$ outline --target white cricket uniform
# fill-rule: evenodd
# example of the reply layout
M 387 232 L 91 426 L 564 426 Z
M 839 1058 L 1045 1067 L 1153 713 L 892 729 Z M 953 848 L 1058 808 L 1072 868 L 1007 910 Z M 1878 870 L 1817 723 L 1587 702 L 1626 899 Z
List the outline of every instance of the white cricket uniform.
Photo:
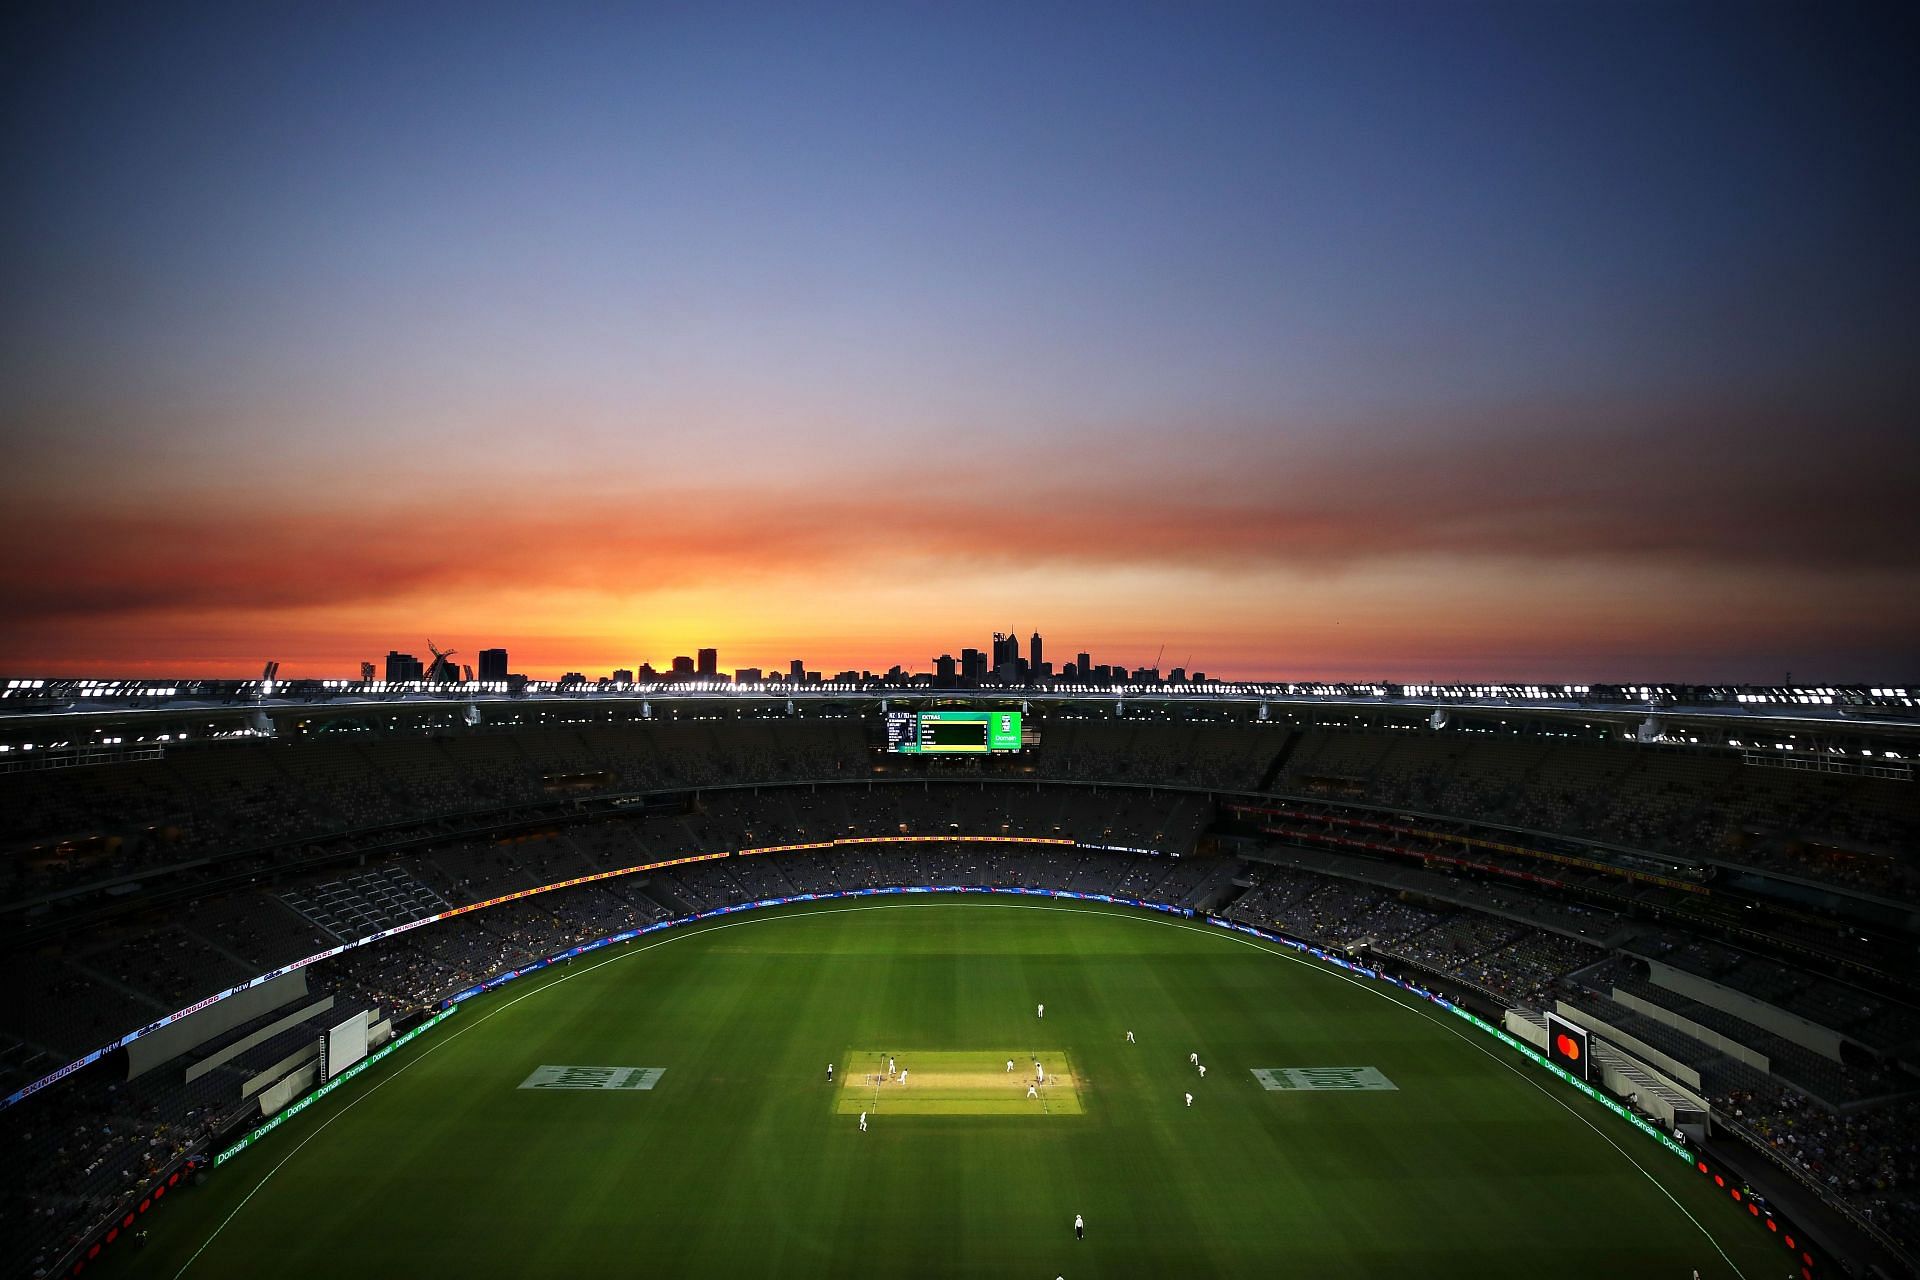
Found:
M 1204 1078 L 1206 1073 L 1206 1068 L 1203 1064 L 1199 1064 L 1198 1069 L 1200 1078 Z
M 1044 1017 L 1044 1003 L 1037 1005 L 1037 1017 L 1042 1018 Z
M 1186 1106 L 1191 1107 L 1193 1099 L 1193 1095 L 1189 1092 L 1185 1094 Z
M 1135 1043 L 1135 1037 L 1133 1032 L 1130 1029 L 1126 1034 L 1126 1039 L 1128 1043 Z
M 859 1129 L 864 1132 L 868 1129 L 867 1120 L 867 1113 L 861 1112 L 859 1120 Z
M 1037 1098 L 1037 1090 L 1035 1085 L 1030 1083 L 1028 1088 L 1027 1095 L 1028 1098 Z
M 904 1086 L 907 1082 L 907 1077 L 908 1073 L 905 1069 L 900 1072 L 900 1083 Z
M 1007 1073 L 1011 1073 L 1014 1069 L 1014 1064 L 1013 1060 L 1008 1060 L 1006 1066 Z
M 1044 1067 L 1036 1061 L 1037 1082 L 1044 1083 L 1045 1076 Z

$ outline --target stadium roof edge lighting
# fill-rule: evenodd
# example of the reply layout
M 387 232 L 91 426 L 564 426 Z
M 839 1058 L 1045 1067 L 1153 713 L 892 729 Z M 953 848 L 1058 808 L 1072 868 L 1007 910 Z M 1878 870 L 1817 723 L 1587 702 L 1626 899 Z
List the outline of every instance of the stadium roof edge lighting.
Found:
M 1031 703 L 1144 702 L 1207 705 L 1250 703 L 1427 710 L 1479 708 L 1543 712 L 1631 712 L 1749 722 L 1786 720 L 1920 729 L 1920 687 L 1695 685 L 1347 683 L 1339 682 L 1072 683 L 992 684 L 970 687 L 938 685 L 925 676 L 857 682 L 725 681 L 577 682 L 274 680 L 158 680 L 12 677 L 0 679 L 0 721 L 33 717 L 134 716 L 242 709 L 345 709 L 356 705 L 421 706 L 436 704 L 631 703 L 654 701 L 729 703 L 759 699 L 856 702 L 920 698 L 1016 699 Z

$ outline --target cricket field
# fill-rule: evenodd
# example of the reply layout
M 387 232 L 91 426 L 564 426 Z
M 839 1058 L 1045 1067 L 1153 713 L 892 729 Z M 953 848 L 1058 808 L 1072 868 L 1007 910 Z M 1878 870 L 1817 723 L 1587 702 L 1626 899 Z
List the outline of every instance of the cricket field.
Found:
M 178 1194 L 147 1220 L 149 1242 L 107 1251 L 91 1274 L 195 1278 L 738 1276 L 1179 1276 L 1661 1278 L 1778 1280 L 1783 1252 L 1679 1159 L 1470 1025 L 1398 992 L 1198 922 L 1076 904 L 926 898 L 815 904 L 728 916 L 591 953 L 480 997 Z

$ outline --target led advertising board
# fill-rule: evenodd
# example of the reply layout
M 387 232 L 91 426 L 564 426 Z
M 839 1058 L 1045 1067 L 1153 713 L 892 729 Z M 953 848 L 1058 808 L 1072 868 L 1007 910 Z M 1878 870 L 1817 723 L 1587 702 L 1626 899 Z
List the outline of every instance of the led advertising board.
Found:
M 1589 1080 L 1589 1036 L 1586 1030 L 1550 1012 L 1547 1016 L 1547 1028 L 1549 1044 L 1549 1059 L 1582 1081 Z

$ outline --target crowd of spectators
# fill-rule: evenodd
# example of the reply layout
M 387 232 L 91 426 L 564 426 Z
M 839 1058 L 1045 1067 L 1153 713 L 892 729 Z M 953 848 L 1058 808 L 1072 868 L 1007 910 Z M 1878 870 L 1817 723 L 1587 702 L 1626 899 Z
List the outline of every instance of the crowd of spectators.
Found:
M 0 1035 L 0 1083 L 9 1091 L 82 1053 L 229 985 L 351 940 L 357 914 L 314 909 L 360 892 L 354 873 L 301 867 L 340 833 L 418 824 L 433 840 L 379 862 L 399 912 L 470 903 L 567 878 L 709 852 L 736 856 L 596 883 L 474 913 L 314 967 L 316 987 L 407 1021 L 488 976 L 574 943 L 664 918 L 763 897 L 885 884 L 1026 884 L 1202 904 L 1228 891 L 1233 858 L 1143 856 L 1121 850 L 1193 855 L 1216 812 L 1206 795 L 1139 784 L 1329 796 L 1617 840 L 1641 848 L 1728 857 L 1892 892 L 1912 889 L 1910 866 L 1881 852 L 1920 833 L 1909 798 L 1870 780 L 1805 777 L 1687 753 L 1614 746 L 1170 721 L 1055 718 L 1019 774 L 881 775 L 859 720 L 816 719 L 555 725 L 417 737 L 339 734 L 312 741 L 198 745 L 153 762 L 0 776 L 0 800 L 15 815 L 0 864 L 0 899 L 17 905 L 79 886 L 116 882 L 136 903 L 143 888 L 245 872 L 259 882 L 117 917 L 9 956 L 10 1000 Z M 1505 1004 L 1544 1008 L 1607 955 L 1619 918 L 1500 882 L 1463 881 L 1442 895 L 1407 888 L 1440 872 L 1409 871 L 1398 886 L 1260 863 L 1231 915 L 1340 948 L 1361 946 L 1464 983 Z M 0 1213 L 46 1256 L 224 1115 L 215 1087 L 236 1085 L 230 1071 L 195 1089 L 170 1088 L 163 1072 L 143 1082 L 58 1088 L 27 1108 L 33 1187 L 10 1186 Z M 1845 1119 L 1785 1084 L 1732 1077 L 1721 1098 L 1755 1134 L 1886 1220 L 1912 1223 L 1913 1149 L 1886 1136 L 1883 1109 Z M 1920 1012 L 1781 963 L 1675 931 L 1644 938 L 1644 953 L 1815 1020 L 1889 1056 L 1920 1044 Z M 569 823 L 565 810 L 581 798 L 684 788 L 689 798 L 614 820 Z M 457 814 L 495 815 L 511 806 L 536 812 L 509 834 L 463 834 Z M 765 846 L 906 835 L 928 841 L 737 856 Z M 1018 838 L 1068 839 L 1081 847 L 1019 845 Z M 944 843 L 941 838 L 997 836 L 1007 844 Z
M 1545 738 L 1327 730 L 1309 734 L 1272 789 L 1278 792 L 1317 794 L 1595 839 L 1681 858 L 1710 857 L 1898 895 L 1920 891 L 1920 868 L 1910 855 L 1920 844 L 1920 798 L 1911 785 L 1879 779 L 1746 766 L 1737 754 Z
M 127 877 L 193 873 L 211 858 L 229 869 L 270 871 L 298 857 L 311 841 L 598 795 L 749 783 L 862 778 L 903 767 L 878 755 L 860 718 L 675 719 L 491 725 L 416 735 L 334 732 L 299 740 L 260 739 L 175 746 L 164 758 L 103 767 L 0 774 L 0 804 L 12 815 L 0 871 L 0 900 L 17 902 Z M 1036 721 L 1039 747 L 996 775 L 1324 796 L 1598 839 L 1682 859 L 1711 857 L 1894 894 L 1920 891 L 1920 874 L 1909 853 L 1920 844 L 1920 802 L 1913 787 L 1880 780 L 1746 767 L 1730 754 L 1536 737 L 1322 728 L 1164 719 L 1147 714 L 1121 719 L 1059 715 Z M 1002 769 L 1003 762 L 967 761 L 942 768 Z
M 1735 1090 L 1715 1100 L 1718 1107 L 1782 1159 L 1910 1249 L 1920 1242 L 1920 1101 L 1908 1100 L 1856 1114 L 1836 1113 L 1789 1089 Z

